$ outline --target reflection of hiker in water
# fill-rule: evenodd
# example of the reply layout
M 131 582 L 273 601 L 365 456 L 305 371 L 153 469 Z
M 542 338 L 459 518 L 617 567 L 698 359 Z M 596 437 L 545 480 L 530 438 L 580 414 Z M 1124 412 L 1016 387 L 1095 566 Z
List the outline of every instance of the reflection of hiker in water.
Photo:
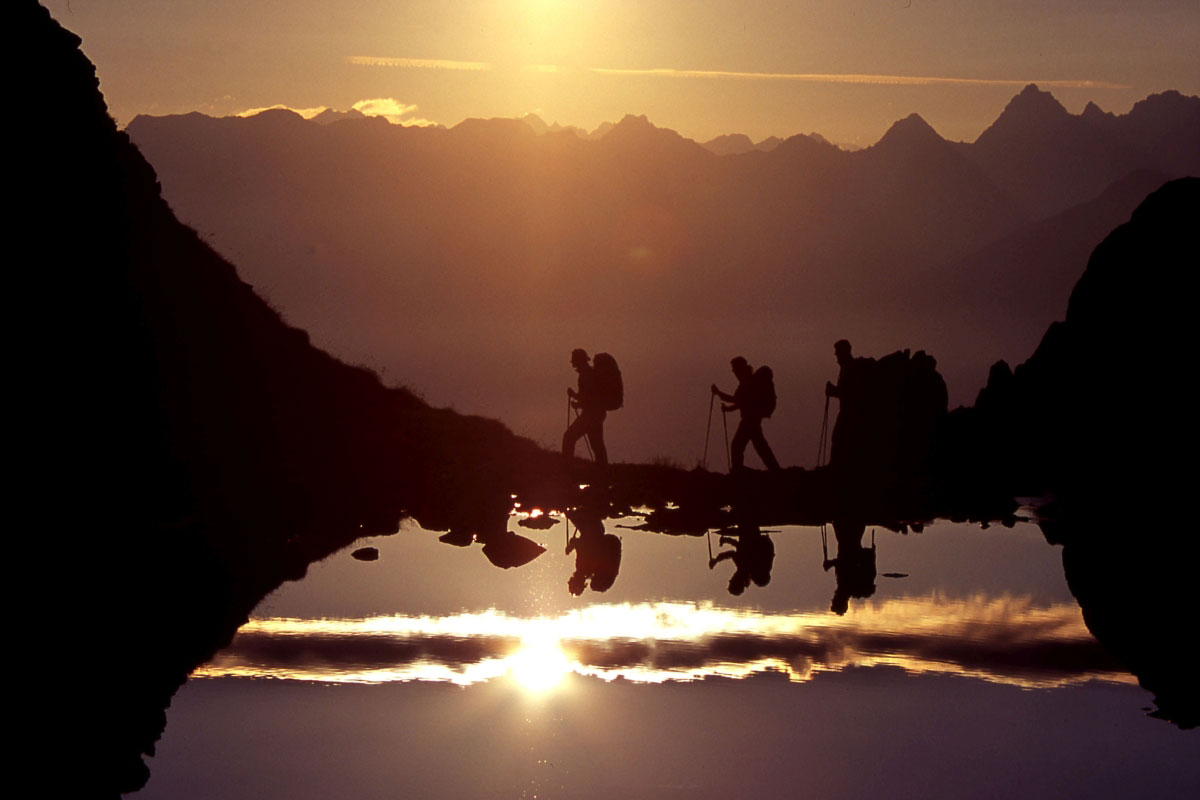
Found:
M 731 360 L 731 370 L 738 380 L 738 387 L 732 395 L 722 392 L 714 383 L 711 387 L 711 392 L 727 404 L 722 406 L 723 412 L 739 410 L 741 418 L 731 444 L 731 462 L 733 471 L 743 469 L 744 453 L 747 443 L 752 443 L 764 465 L 770 470 L 779 470 L 780 466 L 764 436 L 762 429 L 762 421 L 773 413 L 776 402 L 772 372 L 769 367 L 760 367 L 758 371 L 753 370 L 745 358 L 738 356 Z
M 593 591 L 604 592 L 613 585 L 618 574 L 621 560 L 621 540 L 615 535 L 606 533 L 600 514 L 586 507 L 567 512 L 567 519 L 576 525 L 577 531 L 566 544 L 566 554 L 576 553 L 575 573 L 568 579 L 568 588 L 571 594 L 580 595 L 589 583 Z
M 831 603 L 831 611 L 842 616 L 847 611 L 850 598 L 866 599 L 875 593 L 876 549 L 873 540 L 870 549 L 863 547 L 862 542 L 866 524 L 841 521 L 835 521 L 833 525 L 837 546 L 837 556 L 832 559 L 825 558 L 822 565 L 825 571 L 834 568 L 837 583 Z
M 578 390 L 568 388 L 567 392 L 571 400 L 571 407 L 578 410 L 578 416 L 568 427 L 564 433 L 562 443 L 562 454 L 573 458 L 576 442 L 586 435 L 597 464 L 603 465 L 607 464 L 607 452 L 603 436 L 603 425 L 606 418 L 606 411 L 603 406 L 598 378 L 595 368 L 589 363 L 589 355 L 582 349 L 575 349 L 571 355 L 570 365 L 578 372 Z
M 772 540 L 758 526 L 740 525 L 736 536 L 720 535 L 719 546 L 732 545 L 734 549 L 722 552 L 709 559 L 710 570 L 723 560 L 732 559 L 736 569 L 729 581 L 728 590 L 731 595 L 741 595 L 751 582 L 764 588 L 770 581 L 775 552 Z

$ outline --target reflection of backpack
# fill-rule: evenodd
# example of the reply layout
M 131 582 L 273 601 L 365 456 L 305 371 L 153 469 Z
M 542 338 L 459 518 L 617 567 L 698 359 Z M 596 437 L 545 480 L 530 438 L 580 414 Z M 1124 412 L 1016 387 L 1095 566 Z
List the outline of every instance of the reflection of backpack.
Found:
M 773 378 L 773 372 L 770 367 L 762 366 L 753 373 L 753 406 L 758 416 L 769 418 L 776 408 L 777 398 Z
M 613 411 L 621 408 L 623 404 L 623 380 L 620 370 L 614 357 L 607 353 L 597 353 L 593 359 L 593 366 L 596 382 L 599 405 L 606 411 Z

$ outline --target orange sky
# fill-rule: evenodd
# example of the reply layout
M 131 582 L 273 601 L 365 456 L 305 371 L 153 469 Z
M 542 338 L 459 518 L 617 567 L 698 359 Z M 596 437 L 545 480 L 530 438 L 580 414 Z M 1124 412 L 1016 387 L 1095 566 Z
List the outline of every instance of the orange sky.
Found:
M 84 50 L 96 64 L 110 109 L 121 125 L 139 113 L 161 114 L 194 111 L 223 115 L 263 106 L 348 108 L 364 99 L 393 99 L 405 118 L 453 125 L 467 117 L 518 116 L 535 111 L 545 119 L 590 128 L 634 112 L 700 141 L 728 132 L 745 132 L 755 139 L 815 131 L 841 143 L 869 145 L 895 120 L 917 111 L 947 138 L 973 140 L 1025 83 L 1036 82 L 1077 112 L 1090 100 L 1118 114 L 1149 93 L 1172 88 L 1200 95 L 1200 3 L 1190 0 L 1036 2 L 1029 0 L 954 2 L 923 0 L 471 0 L 373 0 L 257 2 L 226 0 L 54 0 L 46 4 L 58 20 L 84 38 Z

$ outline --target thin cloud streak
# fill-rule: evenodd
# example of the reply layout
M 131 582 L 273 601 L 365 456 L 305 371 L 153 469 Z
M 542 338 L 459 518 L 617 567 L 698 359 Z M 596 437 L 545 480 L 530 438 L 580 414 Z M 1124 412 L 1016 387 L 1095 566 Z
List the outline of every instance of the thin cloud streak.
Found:
M 1023 87 L 1032 83 L 1044 88 L 1110 90 L 1129 90 L 1131 85 L 1105 81 L 1083 80 L 978 78 L 844 73 L 785 73 L 659 68 L 625 68 L 591 67 L 583 70 L 594 74 L 623 77 L 648 77 L 775 81 L 862 85 L 916 86 L 962 86 Z M 495 69 L 494 65 L 486 62 L 365 56 L 350 56 L 345 60 L 354 65 L 444 70 L 489 71 Z M 552 74 L 565 72 L 559 65 L 548 64 L 524 65 L 522 71 Z
M 950 85 L 955 86 L 1007 86 L 1022 87 L 1032 83 L 1042 87 L 1082 89 L 1130 89 L 1128 85 L 1101 81 L 1075 80 L 1000 79 L 864 74 L 786 73 L 770 73 L 704 70 L 684 70 L 668 68 L 638 69 L 602 68 L 596 67 L 589 70 L 597 74 L 619 76 L 640 76 L 678 78 L 704 78 L 742 80 L 789 81 L 800 82 L 846 84 L 918 86 Z
M 366 56 L 349 56 L 346 60 L 349 64 L 365 66 L 390 67 L 418 69 L 473 71 L 488 71 L 494 68 L 492 64 L 484 62 L 479 62 L 435 59 L 397 58 Z

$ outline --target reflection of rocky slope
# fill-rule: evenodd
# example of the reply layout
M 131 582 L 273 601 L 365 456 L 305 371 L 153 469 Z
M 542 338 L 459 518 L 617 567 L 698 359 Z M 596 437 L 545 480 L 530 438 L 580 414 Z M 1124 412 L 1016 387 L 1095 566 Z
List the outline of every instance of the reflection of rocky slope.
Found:
M 11 131 L 21 162 L 13 194 L 24 201 L 29 223 L 13 228 L 10 249 L 26 253 L 36 320 L 29 333 L 37 354 L 24 387 L 29 402 L 20 423 L 33 434 L 17 452 L 30 477 L 17 494 L 43 517 L 62 549 L 56 595 L 73 616 L 84 614 L 83 640 L 70 642 L 89 675 L 87 697 L 68 697 L 71 750 L 94 795 L 134 789 L 146 778 L 138 754 L 151 750 L 163 724 L 162 708 L 189 670 L 225 641 L 263 593 L 281 581 L 303 574 L 306 564 L 364 533 L 392 532 L 406 512 L 438 528 L 473 524 L 480 508 L 507 509 L 510 487 L 500 476 L 547 472 L 548 455 L 493 422 L 430 408 L 407 391 L 384 389 L 373 374 L 338 362 L 309 345 L 305 333 L 287 326 L 194 232 L 177 222 L 161 198 L 154 173 L 106 114 L 91 64 L 76 50 L 80 42 L 31 1 L 5 11 L 37 62 L 25 74 L 25 91 L 56 102 Z

